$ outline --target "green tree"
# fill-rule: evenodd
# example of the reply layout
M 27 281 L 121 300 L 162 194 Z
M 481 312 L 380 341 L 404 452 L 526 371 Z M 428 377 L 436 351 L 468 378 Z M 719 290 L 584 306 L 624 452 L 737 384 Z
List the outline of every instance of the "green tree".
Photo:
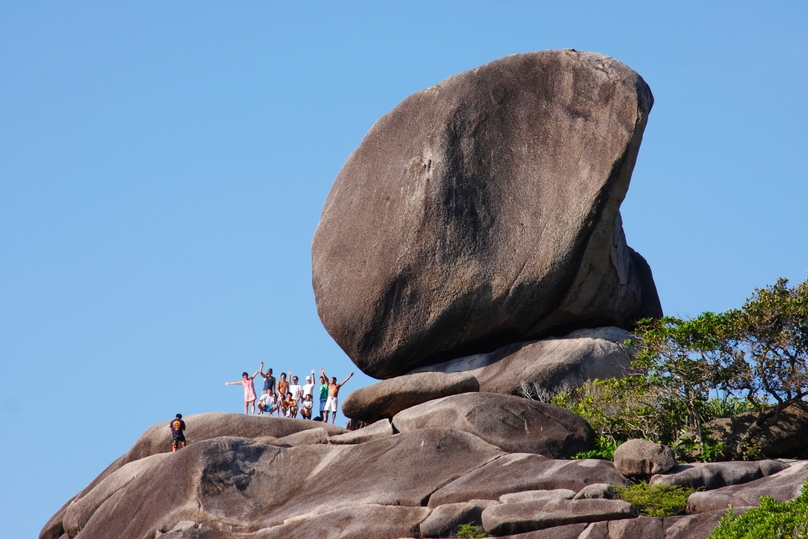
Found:
M 692 430 L 699 445 L 704 445 L 704 422 L 709 419 L 707 412 L 710 400 L 710 393 L 727 381 L 727 371 L 722 365 L 721 359 L 722 341 L 729 327 L 729 319 L 724 315 L 707 312 L 691 320 L 684 320 L 672 317 L 641 321 L 635 331 L 639 351 L 634 365 L 646 376 L 650 385 L 659 389 L 663 395 L 663 410 L 669 417 L 678 433 L 687 428 Z
M 808 394 L 808 280 L 792 288 L 788 286 L 788 279 L 779 279 L 774 285 L 756 290 L 740 309 L 728 311 L 725 316 L 728 322 L 728 332 L 721 336 L 720 356 L 722 369 L 728 374 L 721 384 L 725 389 L 748 401 L 758 413 L 755 423 L 739 441 L 734 453 L 739 456 L 742 446 L 763 428 L 765 423 L 771 419 L 776 420 L 783 409 L 792 404 L 803 400 Z
M 682 458 L 694 451 L 703 459 L 711 460 L 719 450 L 731 458 L 743 458 L 750 446 L 750 440 L 786 407 L 808 396 L 808 281 L 790 289 L 785 278 L 771 286 L 756 290 L 741 308 L 718 314 L 707 312 L 688 320 L 672 317 L 640 321 L 629 344 L 637 350 L 632 372 L 626 378 L 618 380 L 596 380 L 585 384 L 580 388 L 557 395 L 552 402 L 579 414 L 590 422 L 604 445 L 610 446 L 633 437 L 641 437 L 673 446 Z M 756 423 L 735 442 L 734 447 L 722 448 L 711 441 L 705 426 L 710 420 L 749 410 L 757 411 Z

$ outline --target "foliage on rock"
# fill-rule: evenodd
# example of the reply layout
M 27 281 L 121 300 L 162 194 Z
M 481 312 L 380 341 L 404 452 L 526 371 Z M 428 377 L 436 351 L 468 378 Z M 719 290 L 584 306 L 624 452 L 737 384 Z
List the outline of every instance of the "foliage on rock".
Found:
M 688 320 L 671 317 L 640 321 L 630 343 L 639 349 L 631 372 L 626 378 L 590 381 L 578 389 L 561 391 L 550 400 L 553 404 L 564 407 L 584 417 L 607 446 L 633 438 L 644 438 L 673 447 L 681 460 L 693 460 L 694 456 L 702 460 L 755 458 L 759 456 L 750 442 L 770 422 L 775 421 L 784 408 L 808 396 L 808 280 L 790 289 L 786 279 L 781 279 L 771 286 L 756 290 L 741 308 L 718 314 L 707 312 Z M 710 438 L 706 423 L 716 418 L 727 417 L 750 411 L 758 413 L 756 421 L 746 434 L 728 447 Z
M 665 517 L 685 514 L 688 496 L 697 490 L 696 489 L 667 485 L 650 485 L 646 483 L 640 483 L 630 486 L 624 486 L 618 485 L 613 487 L 617 498 L 632 504 L 640 514 L 652 517 Z
M 760 501 L 760 506 L 749 510 L 740 515 L 735 516 L 730 508 L 722 519 L 718 527 L 714 529 L 708 539 L 762 539 L 769 538 L 802 539 L 808 538 L 808 482 L 806 482 L 799 497 L 785 502 L 779 502 L 768 496 L 761 496 Z
M 490 536 L 487 534 L 482 526 L 470 524 L 464 524 L 459 527 L 456 537 L 459 538 L 465 538 L 469 539 L 484 538 Z

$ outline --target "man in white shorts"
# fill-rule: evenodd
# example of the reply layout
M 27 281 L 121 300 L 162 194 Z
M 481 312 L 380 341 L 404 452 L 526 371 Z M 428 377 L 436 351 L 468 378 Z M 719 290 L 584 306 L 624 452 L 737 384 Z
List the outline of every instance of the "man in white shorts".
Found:
M 299 384 L 298 377 L 293 375 L 291 378 L 292 382 L 288 388 L 288 392 L 291 393 L 292 400 L 296 403 L 295 409 L 293 411 L 291 417 L 297 417 L 297 411 L 299 408 L 302 395 L 302 388 Z
M 337 382 L 335 377 L 331 377 L 330 381 L 328 384 L 328 396 L 325 404 L 323 421 L 327 423 L 328 422 L 329 412 L 333 412 L 331 421 L 333 425 L 336 418 L 338 406 L 338 394 L 341 387 L 355 374 L 352 371 L 347 378 L 340 383 Z M 322 376 L 328 379 L 323 368 L 321 370 Z

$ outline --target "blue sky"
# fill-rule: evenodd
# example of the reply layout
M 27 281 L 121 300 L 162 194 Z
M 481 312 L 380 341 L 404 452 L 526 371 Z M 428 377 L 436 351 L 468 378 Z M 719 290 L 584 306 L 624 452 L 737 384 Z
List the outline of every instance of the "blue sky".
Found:
M 0 517 L 8 537 L 33 537 L 56 510 L 124 452 L 148 426 L 181 414 L 242 410 L 241 389 L 222 385 L 264 361 L 275 369 L 301 373 L 322 367 L 340 379 L 356 369 L 320 326 L 311 289 L 310 244 L 325 197 L 342 164 L 376 119 L 407 96 L 449 76 L 512 53 L 561 48 L 596 51 L 616 58 L 642 74 L 656 97 L 623 213 L 627 242 L 651 263 L 665 312 L 684 316 L 736 307 L 754 290 L 784 276 L 796 283 L 808 277 L 808 114 L 808 3 L 692 2 L 254 2 L 1 2 L 0 7 L 0 381 L 1 460 L 4 476 Z M 359 372 L 344 389 L 351 390 L 371 382 Z

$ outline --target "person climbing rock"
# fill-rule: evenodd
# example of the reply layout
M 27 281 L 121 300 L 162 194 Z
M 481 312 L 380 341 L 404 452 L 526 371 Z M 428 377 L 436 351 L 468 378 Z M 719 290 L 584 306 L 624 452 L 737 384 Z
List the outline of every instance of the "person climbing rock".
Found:
M 170 421 L 169 426 L 172 437 L 172 452 L 176 452 L 179 447 L 186 447 L 186 439 L 184 435 L 184 431 L 186 427 L 185 423 L 182 419 L 182 415 L 178 413 L 173 420 Z

